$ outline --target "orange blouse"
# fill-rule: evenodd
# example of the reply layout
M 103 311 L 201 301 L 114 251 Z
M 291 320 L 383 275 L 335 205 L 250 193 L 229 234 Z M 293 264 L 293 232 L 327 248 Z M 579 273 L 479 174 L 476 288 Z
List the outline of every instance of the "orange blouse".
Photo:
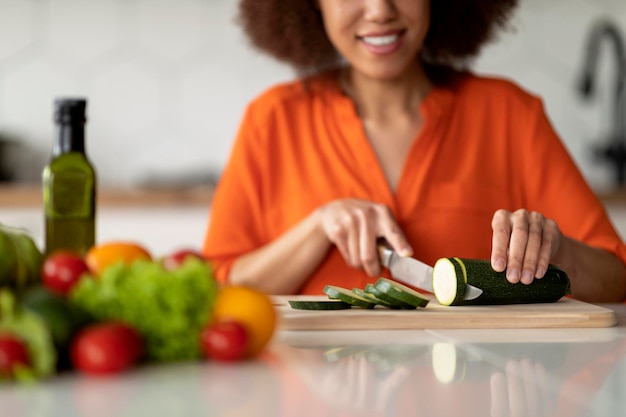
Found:
M 375 153 L 366 136 L 352 101 L 341 92 L 331 73 L 314 77 L 307 83 L 296 81 L 275 86 L 259 96 L 248 106 L 229 160 L 217 187 L 212 205 L 210 222 L 203 249 L 206 256 L 213 261 L 218 279 L 224 283 L 234 259 L 276 239 L 322 205 L 335 199 L 358 198 L 383 203 L 389 207 L 413 248 L 415 257 L 431 264 L 441 257 L 490 258 L 492 236 L 491 219 L 497 209 L 538 211 L 555 220 L 564 234 L 613 253 L 626 261 L 626 247 L 610 222 L 604 208 L 586 182 L 547 119 L 540 99 L 524 91 L 509 81 L 466 74 L 451 87 L 436 87 L 427 95 L 420 108 L 425 121 L 409 152 L 395 193 L 390 188 Z M 337 250 L 333 249 L 299 292 L 306 294 L 321 294 L 325 284 L 362 288 L 375 279 L 347 265 Z

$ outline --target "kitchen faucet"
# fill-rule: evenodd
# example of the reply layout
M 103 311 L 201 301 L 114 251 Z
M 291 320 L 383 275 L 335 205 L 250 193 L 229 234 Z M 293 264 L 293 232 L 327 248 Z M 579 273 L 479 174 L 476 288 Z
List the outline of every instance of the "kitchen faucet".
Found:
M 608 140 L 608 144 L 595 150 L 597 155 L 615 165 L 617 185 L 621 187 L 626 186 L 626 92 L 625 88 L 626 82 L 626 49 L 623 37 L 617 25 L 610 20 L 604 19 L 595 24 L 588 41 L 583 75 L 580 86 L 580 91 L 584 98 L 590 98 L 594 90 L 595 80 L 595 74 L 597 70 L 600 46 L 604 40 L 611 41 L 616 63 L 614 87 L 614 98 L 612 122 L 612 129 Z

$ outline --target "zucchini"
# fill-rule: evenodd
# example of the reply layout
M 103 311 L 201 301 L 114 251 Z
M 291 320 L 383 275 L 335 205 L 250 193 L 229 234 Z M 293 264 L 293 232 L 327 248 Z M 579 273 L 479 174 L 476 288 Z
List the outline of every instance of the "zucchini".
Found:
M 464 353 L 452 343 L 444 342 L 437 342 L 432 347 L 432 365 L 433 371 L 438 382 L 442 384 L 449 384 L 459 382 L 463 380 L 466 374 L 467 366 L 467 359 Z
M 380 291 L 372 284 L 367 284 L 364 291 L 367 293 L 372 295 L 383 301 L 396 306 L 401 309 L 416 309 L 417 307 L 413 305 L 403 302 Z
M 356 294 L 375 303 L 376 304 L 384 307 L 393 309 L 397 309 L 402 308 L 397 305 L 386 301 L 379 298 L 373 294 L 365 291 L 365 290 L 358 288 L 353 288 L 352 291 Z
M 442 305 L 446 306 L 462 304 L 465 293 L 466 285 L 466 272 L 462 263 L 458 262 L 458 258 L 441 258 L 435 264 L 433 271 L 433 290 L 438 302 Z
M 407 286 L 404 285 L 386 278 L 381 277 L 377 281 L 374 286 L 381 292 L 397 300 L 415 307 L 425 307 L 430 302 L 423 295 Z
M 330 285 L 326 285 L 323 290 L 324 293 L 330 297 L 328 298 L 339 300 L 349 304 L 353 306 L 368 309 L 374 308 L 376 304 L 372 301 L 358 295 L 347 289 L 338 286 Z
M 353 306 L 345 302 L 338 300 L 327 300 L 315 301 L 293 300 L 289 300 L 288 302 L 290 306 L 294 309 L 305 310 L 336 310 L 349 309 Z
M 569 278 L 563 270 L 551 264 L 542 279 L 534 279 L 532 283 L 528 285 L 520 283 L 512 284 L 506 278 L 506 272 L 496 272 L 492 268 L 489 260 L 458 258 L 443 258 L 436 262 L 433 273 L 433 285 L 436 298 L 443 305 L 492 305 L 515 304 L 542 303 L 556 302 L 564 296 L 571 293 Z M 463 287 L 466 283 L 482 289 L 483 293 L 474 300 L 465 300 L 458 294 L 465 293 L 457 288 Z

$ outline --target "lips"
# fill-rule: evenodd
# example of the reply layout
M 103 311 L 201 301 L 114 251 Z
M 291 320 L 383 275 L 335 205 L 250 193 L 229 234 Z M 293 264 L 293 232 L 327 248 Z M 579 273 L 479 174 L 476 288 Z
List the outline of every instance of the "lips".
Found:
M 401 47 L 404 37 L 404 31 L 388 31 L 383 33 L 369 33 L 362 36 L 358 36 L 358 40 L 362 43 L 366 50 L 375 55 L 384 55 L 393 53 Z

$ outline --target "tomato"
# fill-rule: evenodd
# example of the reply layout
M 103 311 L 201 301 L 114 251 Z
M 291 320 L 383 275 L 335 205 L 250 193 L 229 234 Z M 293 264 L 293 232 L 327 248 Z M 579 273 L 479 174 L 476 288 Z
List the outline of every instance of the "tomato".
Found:
M 24 342 L 20 339 L 10 334 L 0 334 L 0 378 L 5 377 L 11 377 L 14 372 L 14 368 L 19 365 L 26 366 L 30 366 L 30 356 Z
M 188 257 L 194 257 L 203 260 L 205 259 L 203 255 L 198 251 L 194 249 L 180 249 L 168 255 L 163 258 L 162 263 L 165 269 L 170 271 L 180 267 L 187 258 Z
M 85 256 L 85 261 L 93 275 L 99 276 L 106 268 L 120 261 L 129 264 L 137 260 L 151 260 L 152 256 L 146 248 L 134 242 L 118 241 L 112 241 L 91 247 Z
M 120 372 L 129 368 L 137 362 L 143 353 L 143 341 L 139 333 L 133 327 L 121 322 L 102 322 L 90 326 L 82 330 L 73 341 L 70 354 L 73 366 L 80 371 L 90 374 L 108 374 Z
M 46 258 L 42 266 L 42 279 L 45 286 L 49 289 L 62 295 L 66 295 L 71 289 L 80 279 L 82 275 L 89 272 L 89 268 L 81 256 L 75 253 L 64 251 L 60 251 L 52 254 Z
M 270 341 L 275 330 L 277 321 L 275 308 L 270 297 L 261 291 L 249 287 L 238 285 L 228 285 L 221 288 L 213 306 L 212 312 L 214 321 L 233 320 L 244 325 L 248 333 L 247 352 L 247 357 L 253 357 L 259 354 Z
M 215 322 L 204 328 L 201 334 L 201 342 L 203 351 L 206 357 L 221 361 L 235 361 L 244 358 L 246 355 L 248 336 L 246 328 L 238 322 L 231 320 L 224 320 Z

